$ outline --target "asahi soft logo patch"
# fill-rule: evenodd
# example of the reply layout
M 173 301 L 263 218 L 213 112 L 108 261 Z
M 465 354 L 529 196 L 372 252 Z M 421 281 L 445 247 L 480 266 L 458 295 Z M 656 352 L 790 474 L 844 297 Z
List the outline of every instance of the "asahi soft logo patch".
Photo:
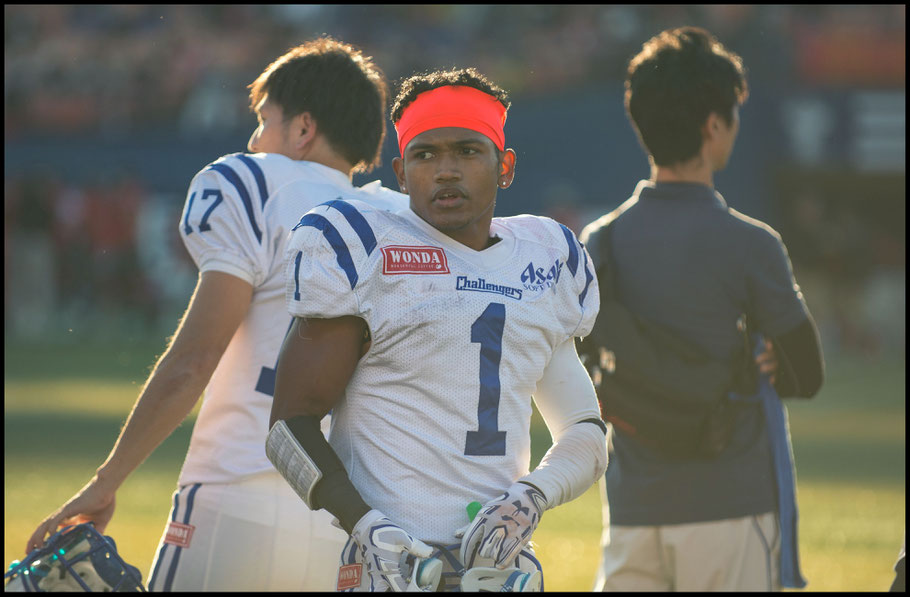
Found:
M 403 246 L 393 245 L 380 248 L 383 254 L 383 274 L 387 275 L 406 274 L 446 274 L 450 273 L 443 248 L 422 246 Z

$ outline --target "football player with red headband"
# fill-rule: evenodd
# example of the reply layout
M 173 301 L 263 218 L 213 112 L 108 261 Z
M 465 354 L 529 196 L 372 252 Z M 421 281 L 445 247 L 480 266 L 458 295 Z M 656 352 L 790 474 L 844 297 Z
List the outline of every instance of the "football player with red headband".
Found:
M 515 176 L 516 153 L 506 146 L 504 130 L 509 102 L 507 93 L 471 68 L 413 76 L 403 83 L 392 110 L 401 155 L 392 162 L 401 190 L 409 195 L 410 208 L 390 213 L 356 200 L 333 200 L 306 213 L 292 232 L 287 251 L 287 306 L 295 321 L 280 353 L 266 453 L 275 466 L 310 509 L 327 509 L 350 536 L 340 560 L 338 590 L 477 589 L 491 586 L 517 592 L 542 588 L 542 575 L 529 542 L 544 512 L 583 494 L 606 469 L 605 431 L 591 382 L 575 351 L 574 338 L 588 334 L 599 309 L 599 294 L 588 253 L 569 229 L 550 219 L 536 216 L 493 217 L 498 191 L 509 187 Z M 532 396 L 553 437 L 553 445 L 536 468 L 529 472 Z M 421 577 L 420 558 L 441 560 L 442 584 Z M 318 431 L 319 419 L 331 409 L 332 426 L 328 442 Z M 471 520 L 464 507 L 475 500 L 484 505 Z

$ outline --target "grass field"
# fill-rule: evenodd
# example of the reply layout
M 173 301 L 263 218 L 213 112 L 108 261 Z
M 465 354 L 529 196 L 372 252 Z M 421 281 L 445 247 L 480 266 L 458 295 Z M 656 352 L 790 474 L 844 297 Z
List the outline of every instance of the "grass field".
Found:
M 829 360 L 827 382 L 815 400 L 788 402 L 798 478 L 801 560 L 809 591 L 887 591 L 905 523 L 905 359 L 901 356 L 871 360 Z M 4 562 L 21 557 L 24 543 L 38 522 L 81 487 L 107 454 L 160 346 L 14 346 L 5 344 L 4 489 Z M 139 468 L 118 493 L 117 511 L 107 533 L 116 539 L 120 553 L 146 575 L 159 539 L 191 431 L 189 419 Z M 601 509 L 597 486 L 578 499 L 546 514 L 534 538 L 545 569 L 547 590 L 589 591 L 600 559 Z M 535 421 L 532 458 L 535 463 L 548 447 L 549 437 L 539 420 Z

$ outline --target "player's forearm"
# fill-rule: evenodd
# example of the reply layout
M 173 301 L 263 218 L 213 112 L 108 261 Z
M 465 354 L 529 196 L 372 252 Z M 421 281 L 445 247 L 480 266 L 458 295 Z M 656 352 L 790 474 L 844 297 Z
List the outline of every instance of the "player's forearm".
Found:
M 266 455 L 282 476 L 311 510 L 324 508 L 335 516 L 344 530 L 350 534 L 360 519 L 371 510 L 351 481 L 341 461 L 320 430 L 319 416 L 295 416 L 288 420 L 280 419 L 270 429 L 266 442 Z
M 607 454 L 605 436 L 601 427 L 593 421 L 582 421 L 571 426 L 557 439 L 535 470 L 520 479 L 537 487 L 547 497 L 547 509 L 552 508 L 579 497 L 604 474 L 607 464 Z
M 320 420 L 343 395 L 359 360 L 364 342 L 364 321 L 355 317 L 343 317 L 334 319 L 295 319 L 281 349 L 276 374 L 275 391 L 266 444 L 266 456 L 311 509 L 324 508 L 336 516 L 343 528 L 350 534 L 358 521 L 370 509 L 351 482 L 343 465 L 320 429 Z
M 535 391 L 534 400 L 553 438 L 553 445 L 535 470 L 521 479 L 539 488 L 547 498 L 547 507 L 551 508 L 578 497 L 605 472 L 607 461 L 605 434 L 606 427 L 600 417 L 596 396 L 591 380 L 576 354 L 573 340 L 569 339 L 556 349 Z
M 139 396 L 110 454 L 97 472 L 99 478 L 117 487 L 175 430 L 191 411 L 201 395 L 218 361 L 218 357 L 186 354 L 169 350 L 159 361 Z

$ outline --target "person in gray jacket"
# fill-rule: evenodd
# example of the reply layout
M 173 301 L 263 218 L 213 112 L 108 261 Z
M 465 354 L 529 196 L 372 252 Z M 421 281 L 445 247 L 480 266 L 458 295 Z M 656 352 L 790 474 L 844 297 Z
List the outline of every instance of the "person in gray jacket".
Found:
M 804 584 L 795 557 L 795 501 L 792 497 L 792 465 L 786 426 L 769 421 L 782 421 L 779 397 L 812 397 L 821 387 L 824 367 L 817 330 L 794 277 L 788 254 L 779 234 L 766 224 L 733 210 L 714 188 L 713 175 L 727 165 L 739 128 L 739 107 L 749 95 L 742 60 L 702 28 L 687 27 L 665 31 L 648 41 L 629 64 L 625 96 L 625 108 L 651 162 L 651 178 L 640 182 L 629 200 L 586 227 L 581 236 L 596 264 L 601 249 L 588 241 L 602 226 L 611 225 L 614 278 L 621 300 L 635 315 L 660 324 L 721 360 L 744 348 L 736 323 L 742 313 L 761 338 L 756 346 L 764 390 L 737 411 L 731 438 L 719 455 L 712 457 L 670 458 L 613 425 L 606 481 L 609 518 L 595 590 L 607 591 L 766 591 Z M 794 505 L 784 525 L 781 504 L 790 500 Z

